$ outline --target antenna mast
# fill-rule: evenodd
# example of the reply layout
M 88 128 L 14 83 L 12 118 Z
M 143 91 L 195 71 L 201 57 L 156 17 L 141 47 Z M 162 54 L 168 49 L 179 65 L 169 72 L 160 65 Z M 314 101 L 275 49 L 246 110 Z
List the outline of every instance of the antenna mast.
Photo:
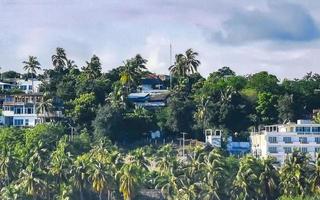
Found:
M 170 68 L 172 65 L 172 46 L 170 42 Z M 170 89 L 172 89 L 172 75 L 171 70 L 169 70 L 170 78 Z

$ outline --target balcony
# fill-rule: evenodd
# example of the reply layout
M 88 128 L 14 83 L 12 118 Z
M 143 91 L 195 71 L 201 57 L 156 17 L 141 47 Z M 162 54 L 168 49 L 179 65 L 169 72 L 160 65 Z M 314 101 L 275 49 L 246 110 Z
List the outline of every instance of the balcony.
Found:
M 10 116 L 14 116 L 14 111 L 2 111 L 2 115 L 7 117 Z

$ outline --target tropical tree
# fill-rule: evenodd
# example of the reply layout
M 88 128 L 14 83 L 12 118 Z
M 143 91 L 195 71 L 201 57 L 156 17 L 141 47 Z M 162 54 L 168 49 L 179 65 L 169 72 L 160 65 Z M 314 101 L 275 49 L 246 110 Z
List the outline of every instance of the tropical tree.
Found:
M 200 61 L 195 58 L 198 56 L 198 53 L 193 51 L 192 49 L 188 49 L 185 53 L 185 55 L 183 54 L 177 54 L 175 57 L 175 61 L 174 65 L 170 66 L 169 69 L 170 73 L 176 76 L 180 77 L 185 78 L 191 74 L 197 73 L 198 66 L 200 65 Z
M 6 146 L 2 152 L 0 154 L 0 186 L 2 181 L 3 183 L 4 181 L 5 185 L 9 185 L 9 184 L 14 178 L 16 174 L 16 171 L 19 165 L 18 165 L 20 162 L 16 156 L 13 153 L 12 149 L 8 146 Z
M 37 105 L 36 110 L 37 108 L 37 114 L 41 116 L 40 118 L 43 120 L 42 123 L 45 122 L 47 117 L 49 117 L 50 114 L 53 110 L 53 101 L 45 92 L 45 96 L 44 94 L 42 101 L 40 101 Z
M 315 194 L 320 195 L 320 155 L 319 152 L 315 161 L 311 175 L 311 191 Z
M 63 71 L 67 63 L 67 59 L 65 51 L 63 48 L 57 47 L 56 50 L 56 54 L 51 56 L 53 64 L 53 65 L 57 71 Z
M 41 69 L 39 61 L 38 62 L 37 57 L 31 56 L 29 56 L 27 61 L 23 61 L 23 64 L 25 64 L 24 69 L 25 71 L 26 69 L 27 73 L 32 75 L 32 92 L 34 92 L 34 77 L 37 73 L 38 72 L 36 71 Z
M 124 200 L 132 200 L 137 193 L 138 192 L 141 181 L 140 167 L 138 165 L 130 163 L 127 163 L 123 165 L 120 170 L 116 175 L 117 180 L 119 180 L 119 191 L 123 194 Z
M 102 195 L 104 191 L 108 191 L 107 195 L 108 200 L 109 199 L 111 194 L 109 191 L 112 190 L 113 186 L 115 185 L 114 180 L 114 178 L 110 172 L 112 171 L 110 167 L 110 165 L 105 165 L 100 161 L 95 160 L 91 160 L 87 174 L 90 181 L 92 185 L 92 189 L 96 192 L 99 193 L 99 199 L 102 200 Z
M 294 151 L 291 155 L 287 156 L 287 157 L 283 165 L 280 170 L 281 185 L 283 195 L 286 196 L 290 197 L 299 196 L 303 196 L 307 195 L 310 190 L 308 175 L 310 172 L 310 167 L 309 162 L 310 158 L 306 155 L 300 152 L 296 151 Z
M 82 67 L 83 72 L 87 77 L 89 79 L 93 80 L 101 76 L 101 65 L 99 57 L 98 57 L 95 55 L 94 54 L 89 63 L 87 60 L 86 65 L 87 66 Z
M 261 183 L 262 189 L 262 193 L 264 197 L 264 199 L 268 200 L 277 199 L 277 196 L 278 198 L 280 192 L 279 189 L 280 179 L 278 171 L 276 167 L 275 166 L 279 163 L 277 163 L 275 158 L 269 157 L 267 158 L 262 160 L 262 164 L 263 170 L 259 177 L 259 179 Z
M 40 177 L 41 170 L 31 163 L 31 165 L 27 166 L 27 168 L 21 171 L 19 181 L 18 179 L 19 187 L 24 188 L 25 188 L 26 194 L 31 196 L 34 199 L 36 199 L 40 197 L 44 197 L 44 196 L 46 189 L 47 186 L 45 181 Z

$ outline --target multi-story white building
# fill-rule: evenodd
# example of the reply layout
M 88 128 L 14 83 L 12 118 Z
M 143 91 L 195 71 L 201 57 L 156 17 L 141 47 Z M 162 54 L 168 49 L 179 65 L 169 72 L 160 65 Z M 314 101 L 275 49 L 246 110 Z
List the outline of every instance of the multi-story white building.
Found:
M 3 97 L 2 108 L 2 123 L 3 125 L 12 126 L 34 126 L 38 123 L 39 123 L 41 119 L 37 112 L 36 113 L 37 106 L 43 99 L 42 95 L 40 94 L 17 94 L 15 95 L 4 95 Z
M 301 151 L 310 155 L 312 159 L 315 159 L 318 153 L 320 153 L 320 124 L 316 124 L 309 120 L 298 120 L 297 123 L 291 123 L 278 125 L 274 125 L 266 126 L 257 132 L 254 131 L 251 135 L 251 150 L 253 154 L 258 157 L 266 158 L 268 156 L 272 156 L 276 158 L 282 164 L 288 154 L 290 154 L 295 150 Z

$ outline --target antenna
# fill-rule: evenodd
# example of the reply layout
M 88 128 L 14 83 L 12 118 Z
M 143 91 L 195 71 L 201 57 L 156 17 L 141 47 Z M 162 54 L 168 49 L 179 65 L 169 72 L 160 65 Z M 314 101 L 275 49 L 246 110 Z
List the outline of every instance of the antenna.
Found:
M 170 42 L 170 66 L 169 67 L 173 66 L 172 65 L 172 46 Z M 171 70 L 169 70 L 170 80 L 170 89 L 172 89 L 172 75 Z

